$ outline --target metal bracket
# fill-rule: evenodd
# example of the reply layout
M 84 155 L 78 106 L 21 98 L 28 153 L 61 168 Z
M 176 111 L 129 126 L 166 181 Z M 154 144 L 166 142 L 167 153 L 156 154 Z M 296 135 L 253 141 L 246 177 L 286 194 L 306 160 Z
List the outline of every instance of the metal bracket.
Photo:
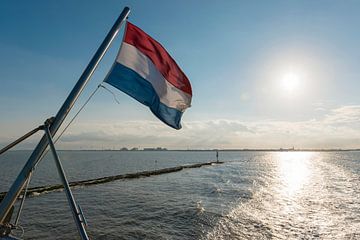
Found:
M 52 136 L 49 129 L 51 122 L 51 118 L 46 120 L 44 124 L 45 128 L 44 128 L 52 154 L 53 154 L 60 178 L 64 187 L 65 191 L 71 211 L 72 213 L 81 239 L 86 240 L 90 239 L 88 237 L 85 229 L 85 225 L 86 225 L 80 216 L 83 216 L 82 211 L 79 211 L 78 206 L 76 203 L 74 198 L 64 171 L 59 157 L 56 151 L 52 137 Z

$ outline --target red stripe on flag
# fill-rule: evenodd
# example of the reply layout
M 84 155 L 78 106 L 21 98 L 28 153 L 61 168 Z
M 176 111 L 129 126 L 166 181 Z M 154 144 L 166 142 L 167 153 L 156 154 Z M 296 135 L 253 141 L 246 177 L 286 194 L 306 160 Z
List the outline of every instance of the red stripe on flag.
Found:
M 163 46 L 139 28 L 131 23 L 127 21 L 127 26 L 124 41 L 125 42 L 132 45 L 145 55 L 150 58 L 156 67 L 168 82 L 170 82 L 172 85 L 188 94 L 192 95 L 192 91 L 190 83 L 188 79 L 173 59 L 167 52 Z

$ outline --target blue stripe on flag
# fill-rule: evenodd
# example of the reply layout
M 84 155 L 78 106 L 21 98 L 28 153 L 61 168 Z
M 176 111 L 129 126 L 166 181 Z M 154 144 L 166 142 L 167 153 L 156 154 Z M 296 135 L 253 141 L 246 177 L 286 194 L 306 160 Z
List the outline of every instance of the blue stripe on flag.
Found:
M 131 69 L 126 67 L 123 65 L 116 62 L 115 61 L 110 72 L 104 81 L 109 84 L 125 93 L 134 98 L 141 103 L 149 107 L 154 114 L 161 120 L 166 124 L 176 129 L 180 129 L 181 127 L 180 120 L 181 122 L 182 112 L 176 109 L 169 107 L 162 103 L 160 101 L 159 97 L 150 82 L 141 77 L 138 73 Z

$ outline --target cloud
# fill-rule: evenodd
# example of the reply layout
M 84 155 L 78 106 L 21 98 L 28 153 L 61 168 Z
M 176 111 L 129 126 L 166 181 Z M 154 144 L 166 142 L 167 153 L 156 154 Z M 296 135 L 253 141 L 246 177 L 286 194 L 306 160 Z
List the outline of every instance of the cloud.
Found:
M 179 131 L 174 130 L 156 121 L 125 121 L 117 123 L 84 123 L 70 131 L 60 139 L 62 147 L 70 146 L 79 146 L 83 144 L 94 147 L 104 145 L 112 146 L 117 148 L 122 146 L 133 147 L 151 147 L 160 146 L 172 148 L 206 148 L 209 146 L 214 146 L 219 143 L 225 145 L 231 143 L 229 138 L 235 137 L 240 133 L 256 133 L 246 126 L 239 122 L 221 119 L 222 120 L 202 121 L 196 121 L 183 123 L 183 129 Z M 96 129 L 95 131 L 90 129 Z
M 360 121 L 360 105 L 353 105 L 349 106 L 343 106 L 339 108 L 333 109 L 330 114 L 326 115 L 325 122 L 327 122 L 330 124 L 338 124 L 336 123 L 342 124 L 355 123 L 359 123 Z
M 155 147 L 160 146 L 175 149 L 247 148 L 278 148 L 282 147 L 311 148 L 360 148 L 360 105 L 350 105 L 331 109 L 323 112 L 322 116 L 316 119 L 309 119 L 305 121 L 288 121 L 270 120 L 244 121 L 228 119 L 221 119 L 202 121 L 183 121 L 183 129 L 178 131 L 170 128 L 158 121 L 143 121 L 95 122 L 79 122 L 74 126 L 70 127 L 57 144 L 60 149 L 91 149 L 131 147 Z

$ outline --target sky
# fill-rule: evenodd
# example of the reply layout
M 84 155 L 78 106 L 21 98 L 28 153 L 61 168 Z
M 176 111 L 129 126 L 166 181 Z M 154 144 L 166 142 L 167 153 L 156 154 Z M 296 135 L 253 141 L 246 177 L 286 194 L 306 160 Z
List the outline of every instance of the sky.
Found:
M 193 91 L 192 107 L 186 110 L 183 116 L 181 130 L 175 130 L 163 124 L 145 107 L 118 90 L 108 86 L 117 98 L 101 88 L 56 145 L 60 149 L 115 149 L 123 147 L 165 147 L 171 149 L 297 148 L 360 148 L 360 52 L 359 43 L 360 1 L 288 1 L 62 1 L 14 1 L 6 0 L 0 4 L 0 148 L 55 115 L 124 6 L 130 6 L 129 20 L 161 43 L 177 62 L 191 82 Z M 115 58 L 122 39 L 122 30 L 102 61 L 66 122 L 70 119 L 99 83 L 103 81 Z M 21 145 L 17 149 L 32 149 L 43 133 L 39 133 Z

